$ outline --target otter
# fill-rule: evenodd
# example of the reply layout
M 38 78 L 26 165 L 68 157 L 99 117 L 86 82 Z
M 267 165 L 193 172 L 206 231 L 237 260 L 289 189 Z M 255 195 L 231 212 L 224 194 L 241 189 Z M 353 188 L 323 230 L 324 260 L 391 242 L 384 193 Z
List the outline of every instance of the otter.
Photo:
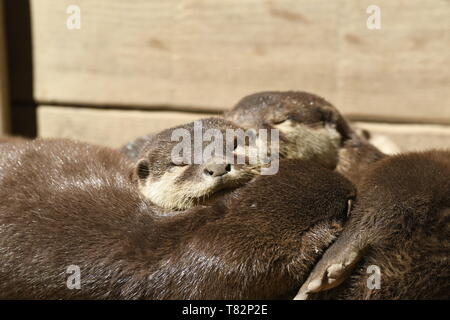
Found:
M 63 140 L 37 140 L 28 142 L 0 145 L 0 278 L 0 299 L 261 299 L 292 298 L 314 264 L 338 235 L 349 211 L 348 203 L 355 193 L 353 185 L 339 174 L 300 160 L 281 160 L 278 175 L 258 176 L 251 182 L 221 198 L 208 206 L 199 206 L 175 215 L 161 216 L 153 210 L 153 204 L 139 193 L 136 185 L 127 173 L 130 162 L 119 152 L 108 148 Z M 78 269 L 80 282 L 79 287 L 68 287 L 68 278 Z
M 256 175 L 260 174 L 260 170 L 264 165 L 257 159 L 252 163 L 246 160 L 251 149 L 258 153 L 257 140 L 251 145 L 247 142 L 238 140 L 237 132 L 240 128 L 230 122 L 220 118 L 207 118 L 165 130 L 151 137 L 141 149 L 135 169 L 135 176 L 141 193 L 164 210 L 184 210 L 202 203 L 248 182 Z M 196 156 L 203 156 L 208 146 L 217 139 L 220 140 L 219 154 L 214 154 L 196 162 Z M 180 137 L 187 140 L 187 150 L 180 149 Z M 210 139 L 202 138 L 209 131 L 219 135 Z M 226 156 L 226 147 L 230 147 L 230 160 Z M 243 156 L 241 163 L 237 162 L 237 156 Z M 235 133 L 227 139 L 227 132 Z
M 298 158 L 310 160 L 329 168 L 335 168 L 338 161 L 338 151 L 342 142 L 350 138 L 352 131 L 345 120 L 331 103 L 320 97 L 310 93 L 290 91 L 284 92 L 269 92 L 256 93 L 243 98 L 229 111 L 224 113 L 224 118 L 245 128 L 252 128 L 256 129 L 263 128 L 267 129 L 272 128 L 278 129 L 280 133 L 280 153 L 282 158 Z
M 314 94 L 300 91 L 269 91 L 256 93 L 243 98 L 229 111 L 224 114 L 224 118 L 233 122 L 245 128 L 277 128 L 280 133 L 280 156 L 287 158 L 294 158 L 309 159 L 324 166 L 335 169 L 356 183 L 366 169 L 368 165 L 387 156 L 369 142 L 370 134 L 364 130 L 365 135 L 358 134 L 358 130 L 354 130 L 334 106 L 326 100 Z
M 420 153 L 410 153 L 386 158 L 370 166 L 358 190 L 358 197 L 355 203 L 348 222 L 339 238 L 326 252 L 300 290 L 298 298 L 329 299 L 450 299 L 450 151 L 428 151 Z M 369 275 L 368 270 L 371 265 L 378 268 L 381 274 L 379 288 L 369 288 L 367 282 Z

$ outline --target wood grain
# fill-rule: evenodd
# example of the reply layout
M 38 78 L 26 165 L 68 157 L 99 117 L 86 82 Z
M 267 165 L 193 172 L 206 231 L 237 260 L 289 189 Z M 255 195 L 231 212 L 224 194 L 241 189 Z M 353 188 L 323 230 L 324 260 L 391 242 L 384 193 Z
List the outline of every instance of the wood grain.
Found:
M 339 89 L 339 108 L 355 118 L 377 120 L 450 123 L 450 49 L 450 2 L 445 0 L 422 1 L 418 0 L 400 1 L 383 1 L 357 0 L 345 2 L 345 19 L 341 25 L 341 52 L 338 69 Z M 367 13 L 366 8 L 372 4 L 377 4 L 381 10 L 381 30 L 369 30 L 366 26 Z
M 149 0 L 76 0 L 81 9 L 81 30 L 67 30 L 66 25 L 67 14 L 65 10 L 72 0 L 31 0 L 32 18 L 34 97 L 39 104 L 84 105 L 161 108 L 196 111 L 226 109 L 236 102 L 243 96 L 260 90 L 305 90 L 324 96 L 346 114 L 356 119 L 424 123 L 450 123 L 450 2 L 446 0 L 420 1 L 380 0 L 375 3 L 381 8 L 381 30 L 370 30 L 366 27 L 368 0 L 279 0 L 230 0 L 216 1 L 194 0 L 165 1 Z
M 246 1 L 236 0 L 214 1 L 186 0 L 177 1 L 135 0 L 78 0 L 82 21 L 80 30 L 68 30 L 65 26 L 67 15 L 65 10 L 72 0 L 33 0 L 32 4 L 35 93 L 36 101 L 43 103 L 48 102 L 65 104 L 76 103 L 103 105 L 163 106 L 190 109 L 221 109 L 228 108 L 243 96 L 259 90 L 273 90 L 302 89 L 318 92 L 333 100 L 335 96 L 336 38 L 338 4 L 332 1 L 322 0 Z
M 38 137 L 49 137 L 66 138 L 113 147 L 119 147 L 131 140 L 143 135 L 160 131 L 164 129 L 205 117 L 210 117 L 210 114 L 162 111 L 111 110 L 107 109 L 56 106 L 38 106 L 37 112 L 38 132 Z

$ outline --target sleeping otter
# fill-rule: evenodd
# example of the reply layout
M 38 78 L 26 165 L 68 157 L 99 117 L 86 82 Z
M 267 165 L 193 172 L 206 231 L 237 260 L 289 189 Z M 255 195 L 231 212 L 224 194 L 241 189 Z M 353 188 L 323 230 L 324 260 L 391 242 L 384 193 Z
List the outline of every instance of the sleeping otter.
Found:
M 314 264 L 339 233 L 348 211 L 348 199 L 354 197 L 353 185 L 338 174 L 299 160 L 282 161 L 277 175 L 261 176 L 208 206 L 198 206 L 175 215 L 162 216 L 155 212 L 152 203 L 141 195 L 127 173 L 130 163 L 119 152 L 106 148 L 62 140 L 38 140 L 29 142 L 0 145 L 0 282 L 0 299 L 241 299 L 292 298 Z M 80 268 L 80 289 L 66 287 L 69 266 Z
M 324 99 L 315 95 L 304 92 L 287 91 L 289 92 L 260 92 L 245 97 L 239 101 L 233 109 L 224 113 L 224 118 L 245 128 L 274 128 L 280 130 L 280 153 L 283 158 L 299 158 L 313 161 L 329 168 L 335 168 L 338 161 L 338 151 L 343 141 L 349 139 L 352 132 L 347 123 L 334 106 Z
M 223 133 L 225 130 L 241 128 L 259 130 L 279 130 L 279 157 L 284 158 L 296 158 L 311 161 L 333 170 L 339 163 L 339 171 L 350 177 L 359 176 L 354 167 L 365 161 L 359 161 L 359 152 L 362 148 L 354 148 L 356 142 L 351 139 L 353 132 L 339 113 L 332 105 L 323 99 L 314 95 L 301 92 L 267 92 L 251 95 L 241 100 L 235 108 L 224 115 L 225 119 L 215 118 L 202 119 L 204 130 L 215 129 Z M 156 204 L 168 210 L 183 210 L 202 203 L 206 199 L 217 196 L 219 192 L 245 184 L 258 174 L 258 165 L 254 166 L 242 165 L 238 166 L 224 162 L 218 165 L 206 162 L 201 164 L 174 163 L 172 153 L 178 141 L 173 141 L 171 136 L 174 130 L 187 130 L 192 134 L 193 122 L 165 130 L 158 134 L 144 137 L 129 145 L 129 152 L 136 152 L 136 145 L 140 150 L 136 171 L 141 192 Z M 369 158 L 366 151 L 362 160 Z M 376 155 L 378 151 L 371 147 Z M 353 141 L 350 146 L 347 141 Z M 209 166 L 215 170 L 208 170 Z
M 336 170 L 343 174 L 353 182 L 356 182 L 365 171 L 368 165 L 385 157 L 383 153 L 369 142 L 370 135 L 365 136 L 358 134 L 356 130 L 352 129 L 345 119 L 331 103 L 320 97 L 310 93 L 298 91 L 273 92 L 269 91 L 256 93 L 245 97 L 238 102 L 234 108 L 224 114 L 225 119 L 229 120 L 245 128 L 277 128 L 280 132 L 280 156 L 286 158 L 292 158 L 309 159 L 317 163 Z
M 326 252 L 301 289 L 298 298 L 306 298 L 309 294 L 316 299 L 330 298 L 335 299 L 450 299 L 450 151 L 430 151 L 421 153 L 410 153 L 387 158 L 371 165 L 358 190 L 358 198 L 348 222 L 339 238 Z M 371 265 L 373 273 L 376 267 L 381 272 L 379 288 L 370 288 L 367 284 Z
M 260 140 L 256 134 L 253 143 L 245 140 L 244 131 L 227 120 L 217 118 L 207 118 L 165 130 L 153 136 L 142 148 L 135 169 L 135 173 L 141 193 L 157 205 L 166 210 L 183 210 L 205 202 L 218 195 L 247 183 L 256 175 L 260 174 L 262 168 L 270 166 L 270 163 L 264 164 L 258 156 Z M 213 146 L 219 139 L 218 150 L 207 157 L 206 151 L 209 146 Z M 252 150 L 256 156 L 253 162 L 247 161 Z M 187 149 L 181 149 L 179 143 L 187 141 Z M 217 136 L 207 138 L 208 132 Z M 240 140 L 238 132 L 239 128 L 242 133 Z M 227 158 L 227 148 L 231 150 Z M 237 161 L 240 156 L 242 161 Z
M 224 114 L 224 118 L 203 118 L 204 130 L 213 129 L 221 131 L 240 128 L 258 130 L 279 130 L 279 157 L 308 160 L 331 169 L 335 169 L 356 184 L 369 164 L 386 156 L 362 137 L 355 133 L 336 109 L 327 101 L 315 95 L 303 92 L 262 92 L 245 97 L 231 110 Z M 137 163 L 135 171 L 141 193 L 165 210 L 184 210 L 213 199 L 225 191 L 245 184 L 258 174 L 261 163 L 253 166 L 245 165 L 236 165 L 224 162 L 220 163 L 206 162 L 199 164 L 175 163 L 172 158 L 172 151 L 178 142 L 171 139 L 171 135 L 174 130 L 186 129 L 192 134 L 193 122 L 165 130 L 157 134 L 144 136 L 124 146 L 121 151 Z M 264 149 L 257 146 L 258 152 Z

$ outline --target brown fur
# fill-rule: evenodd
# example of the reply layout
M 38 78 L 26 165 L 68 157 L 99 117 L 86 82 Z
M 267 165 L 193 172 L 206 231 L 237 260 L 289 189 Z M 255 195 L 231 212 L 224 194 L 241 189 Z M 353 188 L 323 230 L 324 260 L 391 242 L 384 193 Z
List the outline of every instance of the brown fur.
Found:
M 120 152 L 122 152 L 126 157 L 132 161 L 136 161 L 139 160 L 139 157 L 141 153 L 142 149 L 147 143 L 153 139 L 154 135 L 155 134 L 147 134 L 147 135 L 140 137 L 137 138 L 127 143 L 120 148 Z
M 318 294 L 313 298 L 350 299 L 450 299 L 450 151 L 430 151 L 421 153 L 412 153 L 389 157 L 371 165 L 358 190 L 358 198 L 353 208 L 350 219 L 343 232 L 334 245 L 329 248 L 312 273 L 304 288 L 315 279 L 322 279 L 321 290 L 327 289 L 327 271 L 331 265 L 340 265 L 355 252 L 360 260 L 356 260 L 341 272 L 334 276 L 332 287 L 344 281 L 341 285 L 329 291 Z M 371 289 L 367 288 L 366 281 L 369 276 L 366 272 L 369 265 L 377 265 L 381 270 L 381 289 Z
M 351 130 L 347 123 L 334 106 L 323 98 L 310 93 L 299 91 L 267 91 L 249 95 L 243 98 L 236 104 L 232 110 L 225 112 L 224 117 L 229 120 L 234 122 L 245 128 L 268 128 L 272 127 L 276 124 L 287 120 L 308 125 L 314 127 L 319 127 L 328 124 L 335 125 L 338 131 L 342 136 L 344 140 L 349 138 Z
M 49 141 L 38 140 L 21 144 L 0 144 L 0 298 L 51 299 L 201 299 L 242 299 L 287 298 L 293 296 L 314 263 L 337 235 L 346 213 L 347 198 L 354 196 L 353 186 L 338 174 L 301 161 L 282 161 L 278 175 L 260 176 L 252 182 L 228 195 L 210 207 L 199 206 L 173 216 L 159 216 L 153 209 L 152 204 L 141 196 L 127 174 L 129 162 L 118 152 L 105 148 L 61 140 Z M 81 269 L 81 290 L 66 289 L 66 267 L 77 264 Z
M 350 139 L 345 141 L 342 147 L 339 151 L 339 160 L 336 171 L 342 174 L 356 185 L 358 185 L 360 181 L 365 175 L 371 165 L 387 156 L 374 146 L 367 140 L 363 137 L 353 134 Z

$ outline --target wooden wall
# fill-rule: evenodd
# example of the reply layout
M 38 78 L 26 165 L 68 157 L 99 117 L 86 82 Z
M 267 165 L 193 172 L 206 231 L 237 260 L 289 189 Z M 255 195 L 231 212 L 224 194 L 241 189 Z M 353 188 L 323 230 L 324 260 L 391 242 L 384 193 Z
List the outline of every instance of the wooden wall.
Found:
M 37 104 L 36 119 L 40 136 L 64 136 L 116 146 L 135 136 L 200 117 L 205 113 L 215 114 L 230 107 L 243 96 L 260 90 L 302 90 L 314 92 L 333 102 L 344 114 L 377 132 L 386 133 L 399 141 L 405 149 L 425 148 L 429 146 L 448 146 L 450 116 L 450 2 L 446 0 L 377 0 L 282 0 L 278 1 L 260 0 L 173 0 L 167 1 L 149 0 L 31 0 L 29 8 L 32 70 L 22 78 L 18 63 L 10 65 L 14 74 L 11 93 L 14 104 Z M 367 7 L 376 3 L 381 9 L 381 30 L 370 30 L 366 27 Z M 81 10 L 81 30 L 66 29 L 67 6 L 77 4 Z M 32 74 L 32 84 L 21 91 L 21 84 L 29 81 Z M 10 43 L 22 40 L 10 37 Z

